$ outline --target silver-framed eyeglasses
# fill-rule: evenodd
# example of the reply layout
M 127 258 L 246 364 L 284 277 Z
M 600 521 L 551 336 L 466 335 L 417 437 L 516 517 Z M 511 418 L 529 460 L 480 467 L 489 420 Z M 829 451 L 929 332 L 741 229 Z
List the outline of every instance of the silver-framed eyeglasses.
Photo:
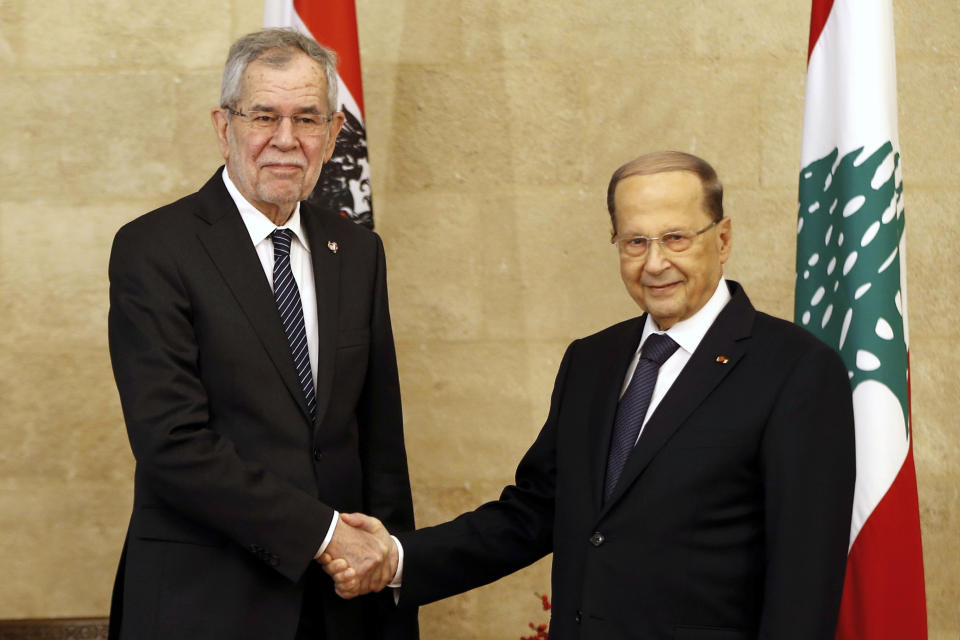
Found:
M 270 133 L 276 131 L 284 118 L 289 118 L 294 133 L 300 135 L 319 135 L 327 132 L 327 126 L 334 116 L 309 113 L 300 113 L 289 115 L 280 114 L 272 111 L 252 110 L 244 113 L 229 107 L 224 106 L 232 115 L 241 118 L 250 128 L 259 132 Z
M 701 235 L 716 226 L 722 219 L 714 221 L 709 225 L 698 231 L 688 230 L 677 230 L 668 232 L 656 237 L 649 237 L 641 235 L 624 237 L 616 235 L 611 239 L 611 243 L 617 245 L 621 253 L 631 257 L 643 257 L 647 255 L 650 243 L 656 241 L 662 250 L 671 254 L 681 253 L 691 248 L 697 236 Z

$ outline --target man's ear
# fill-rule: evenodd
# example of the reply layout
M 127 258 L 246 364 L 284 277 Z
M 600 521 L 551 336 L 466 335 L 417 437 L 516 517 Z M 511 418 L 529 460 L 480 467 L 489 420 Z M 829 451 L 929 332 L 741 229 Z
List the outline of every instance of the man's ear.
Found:
M 227 161 L 229 154 L 229 145 L 227 137 L 228 116 L 225 109 L 219 108 L 211 109 L 211 119 L 216 132 L 222 157 Z
M 724 217 L 721 221 L 717 223 L 717 239 L 721 264 L 725 263 L 728 259 L 730 255 L 732 246 L 732 220 L 728 217 Z

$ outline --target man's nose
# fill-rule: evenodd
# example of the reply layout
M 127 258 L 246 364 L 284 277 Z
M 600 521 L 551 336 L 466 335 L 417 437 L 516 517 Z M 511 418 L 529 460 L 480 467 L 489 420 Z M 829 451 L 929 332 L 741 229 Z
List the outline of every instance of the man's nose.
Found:
M 666 255 L 664 250 L 658 241 L 649 239 L 648 244 L 647 253 L 644 265 L 644 270 L 651 273 L 660 273 L 670 266 L 670 262 Z
M 271 139 L 271 144 L 282 149 L 289 149 L 297 146 L 297 139 L 294 134 L 292 118 L 286 117 L 281 117 Z

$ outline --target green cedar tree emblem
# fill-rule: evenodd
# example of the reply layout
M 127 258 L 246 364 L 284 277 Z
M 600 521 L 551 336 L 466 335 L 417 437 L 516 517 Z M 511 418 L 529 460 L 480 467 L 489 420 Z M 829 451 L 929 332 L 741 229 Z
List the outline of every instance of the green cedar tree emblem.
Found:
M 847 366 L 853 389 L 866 380 L 874 380 L 886 386 L 899 400 L 904 416 L 909 416 L 907 404 L 907 354 L 902 315 L 900 244 L 904 232 L 903 189 L 899 169 L 900 157 L 889 141 L 858 162 L 863 149 L 857 149 L 840 158 L 837 149 L 803 168 L 800 175 L 798 226 L 795 321 L 835 348 Z

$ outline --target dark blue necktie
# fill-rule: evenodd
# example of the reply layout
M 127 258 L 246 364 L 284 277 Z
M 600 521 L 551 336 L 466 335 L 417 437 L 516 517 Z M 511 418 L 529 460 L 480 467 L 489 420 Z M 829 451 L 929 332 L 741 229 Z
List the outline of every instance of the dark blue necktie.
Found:
M 658 375 L 660 366 L 678 349 L 678 344 L 665 334 L 650 334 L 642 347 L 640 358 L 631 380 L 618 405 L 607 464 L 604 496 L 606 500 L 613 492 L 629 456 L 635 445 L 648 408 Z
M 277 229 L 271 235 L 274 248 L 274 269 L 273 273 L 274 293 L 282 322 L 290 347 L 294 365 L 302 388 L 311 417 L 316 418 L 317 406 L 301 299 L 290 265 L 291 229 Z

